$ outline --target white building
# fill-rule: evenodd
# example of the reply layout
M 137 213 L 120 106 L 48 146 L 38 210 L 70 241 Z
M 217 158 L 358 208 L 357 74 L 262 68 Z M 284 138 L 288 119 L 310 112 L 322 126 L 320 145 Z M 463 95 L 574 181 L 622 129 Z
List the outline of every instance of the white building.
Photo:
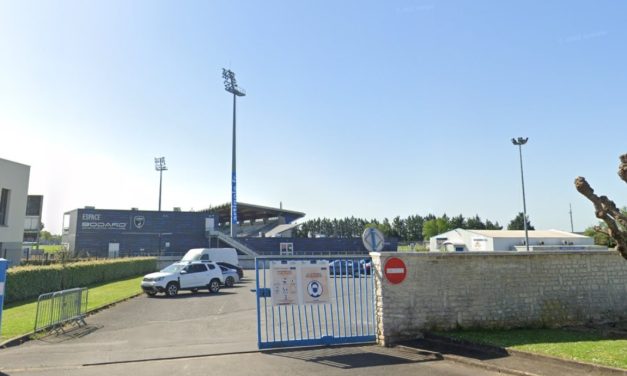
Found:
M 22 243 L 23 239 L 30 170 L 29 166 L 6 160 L 0 158 L 0 257 L 7 259 L 13 264 L 19 263 L 22 253 Z
M 430 238 L 430 251 L 526 251 L 524 230 L 475 230 L 455 229 Z M 606 250 L 607 248 L 594 245 L 594 238 L 557 230 L 529 230 L 528 234 L 530 251 L 601 250 Z

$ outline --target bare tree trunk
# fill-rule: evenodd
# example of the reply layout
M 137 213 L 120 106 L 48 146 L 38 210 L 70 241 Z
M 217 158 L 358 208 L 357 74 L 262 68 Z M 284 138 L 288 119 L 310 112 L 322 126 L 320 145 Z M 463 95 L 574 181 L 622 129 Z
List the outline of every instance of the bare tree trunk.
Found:
M 597 196 L 592 188 L 583 177 L 577 177 L 575 180 L 576 189 L 593 203 L 596 217 L 602 220 L 607 224 L 608 228 L 607 234 L 615 240 L 617 244 L 617 249 L 623 258 L 627 259 L 627 216 L 622 214 L 614 202 L 605 196 Z M 620 156 L 620 162 L 618 174 L 621 179 L 627 183 L 627 153 Z

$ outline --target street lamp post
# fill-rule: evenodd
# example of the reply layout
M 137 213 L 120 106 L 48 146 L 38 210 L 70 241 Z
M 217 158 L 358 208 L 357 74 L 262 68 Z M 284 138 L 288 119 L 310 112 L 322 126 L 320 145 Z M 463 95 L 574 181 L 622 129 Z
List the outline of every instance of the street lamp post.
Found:
M 232 152 L 232 171 L 231 186 L 232 190 L 231 195 L 231 221 L 230 219 L 231 227 L 231 237 L 236 237 L 237 231 L 237 211 L 236 188 L 236 98 L 239 96 L 245 96 L 246 94 L 244 89 L 238 87 L 234 72 L 223 68 L 222 74 L 226 91 L 233 94 L 233 119 Z
M 519 146 L 520 167 L 521 171 L 522 194 L 523 196 L 523 213 L 524 217 L 523 219 L 525 235 L 525 239 L 526 251 L 529 251 L 529 247 L 528 228 L 527 224 L 526 203 L 525 197 L 524 176 L 523 172 L 522 151 L 522 145 L 527 144 L 528 138 L 519 137 L 516 139 L 512 137 L 512 144 Z
M 158 211 L 161 211 L 161 207 L 162 185 L 162 172 L 166 170 L 167 170 L 165 159 L 164 157 L 160 157 L 158 158 L 154 158 L 155 164 L 155 171 L 159 171 L 160 175 L 159 188 L 159 196 L 158 207 Z

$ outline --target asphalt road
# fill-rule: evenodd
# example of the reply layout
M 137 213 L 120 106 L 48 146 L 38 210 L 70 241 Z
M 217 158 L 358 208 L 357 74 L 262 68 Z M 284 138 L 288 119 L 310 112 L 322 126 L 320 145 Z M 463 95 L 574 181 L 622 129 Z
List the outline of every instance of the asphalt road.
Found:
M 383 373 L 401 375 L 496 375 L 497 373 L 441 359 L 433 355 L 408 352 L 371 345 L 264 352 L 257 352 L 255 297 L 254 282 L 250 277 L 233 289 L 222 289 L 218 294 L 182 292 L 175 298 L 141 296 L 121 303 L 86 318 L 88 326 L 62 335 L 53 335 L 14 347 L 0 350 L 0 375 L 195 375 L 222 374 L 231 376 L 244 375 L 379 375 Z

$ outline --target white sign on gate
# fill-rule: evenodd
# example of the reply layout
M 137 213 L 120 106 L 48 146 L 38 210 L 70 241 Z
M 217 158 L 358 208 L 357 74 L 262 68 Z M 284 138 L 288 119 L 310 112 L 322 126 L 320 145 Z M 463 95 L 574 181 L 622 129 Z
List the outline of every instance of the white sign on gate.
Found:
M 322 304 L 327 304 L 331 302 L 331 283 L 328 268 L 328 261 L 319 261 L 313 264 L 309 262 L 297 261 L 288 261 L 286 264 L 279 261 L 270 263 L 271 301 L 273 306 L 285 305 Z
M 272 262 L 270 266 L 271 296 L 271 301 L 273 306 L 284 305 L 298 304 L 299 300 L 298 277 L 299 264 L 295 262 L 289 262 L 285 264 L 280 262 Z
M 328 262 L 324 263 L 318 264 L 307 264 L 302 265 L 300 270 L 301 274 L 301 279 L 302 293 L 300 294 L 302 298 L 301 304 L 323 304 L 330 303 L 331 299 L 330 292 L 330 279 L 328 269 Z

